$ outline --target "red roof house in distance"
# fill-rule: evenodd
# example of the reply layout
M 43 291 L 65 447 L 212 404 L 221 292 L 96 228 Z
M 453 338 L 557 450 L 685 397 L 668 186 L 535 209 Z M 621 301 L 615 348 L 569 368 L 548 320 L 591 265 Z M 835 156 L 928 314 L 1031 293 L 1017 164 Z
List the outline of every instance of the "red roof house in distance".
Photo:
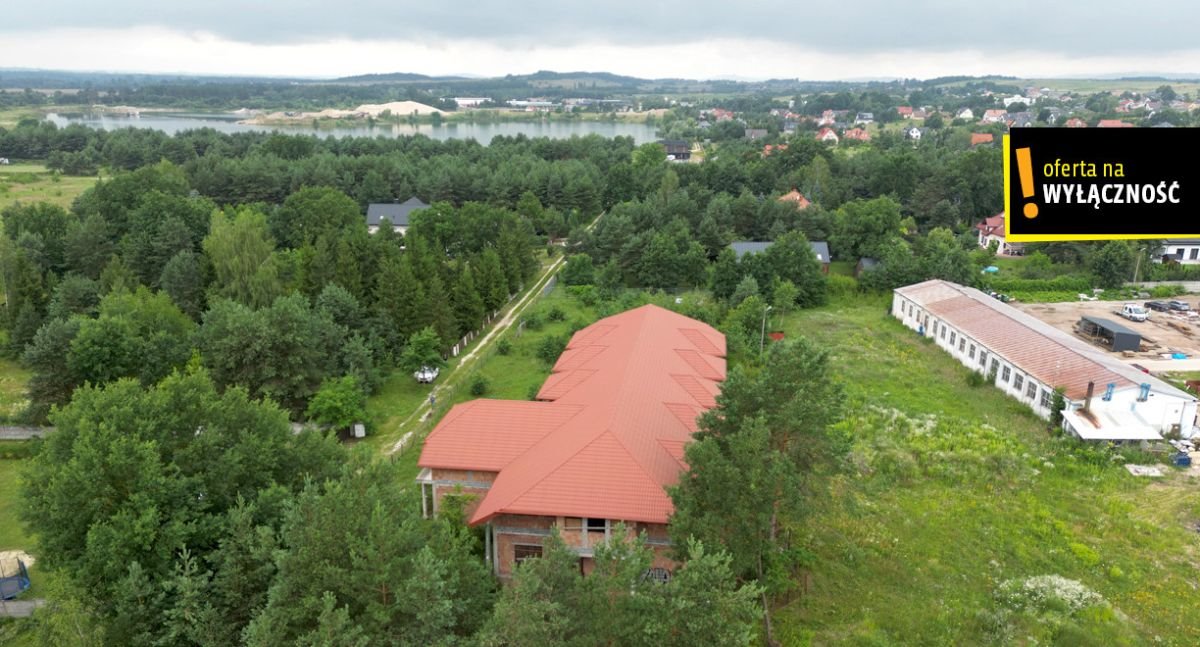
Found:
M 668 556 L 667 522 L 674 508 L 664 488 L 675 484 L 685 467 L 683 449 L 696 429 L 696 417 L 713 406 L 726 370 L 724 336 L 706 324 L 651 304 L 600 320 L 575 333 L 533 401 L 476 400 L 454 406 L 428 437 L 419 460 L 423 513 L 436 513 L 447 494 L 473 495 L 466 509 L 470 525 L 484 525 L 488 559 L 497 575 L 506 579 L 521 560 L 541 555 L 543 543 L 554 527 L 580 558 L 581 571 L 590 572 L 594 547 L 609 539 L 620 521 L 632 533 L 645 533 L 655 556 L 653 567 L 670 571 L 676 565 Z
M 793 203 L 797 209 L 802 210 L 811 205 L 811 202 L 796 189 L 792 189 L 794 190 L 782 195 L 777 199 L 781 202 Z
M 1115 119 L 1101 119 L 1096 126 L 1099 128 L 1129 128 L 1136 127 L 1131 123 L 1130 123 Z
M 843 134 L 843 138 L 850 140 L 865 141 L 870 141 L 870 135 L 866 130 L 859 128 L 855 128 L 845 131 Z
M 897 106 L 896 110 L 899 116 L 904 119 L 911 119 L 913 116 L 913 107 L 909 106 Z
M 987 143 L 991 143 L 995 140 L 991 133 L 972 133 L 970 142 L 970 146 L 974 146 Z
M 976 225 L 979 243 L 980 247 L 988 248 L 993 242 L 997 243 L 997 253 L 1001 255 L 1024 255 L 1023 243 L 1010 243 L 1006 242 L 1005 221 L 1005 213 L 1001 212 L 984 220 Z
M 788 150 L 788 144 L 766 144 L 763 149 L 762 155 L 764 158 L 770 156 L 774 152 L 782 152 Z
M 1065 122 L 1065 127 L 1072 128 L 1087 128 L 1087 123 L 1083 120 L 1077 117 L 1073 117 Z
M 819 130 L 815 137 L 819 141 L 826 142 L 830 142 L 837 144 L 839 140 L 839 137 L 833 129 L 827 127 Z

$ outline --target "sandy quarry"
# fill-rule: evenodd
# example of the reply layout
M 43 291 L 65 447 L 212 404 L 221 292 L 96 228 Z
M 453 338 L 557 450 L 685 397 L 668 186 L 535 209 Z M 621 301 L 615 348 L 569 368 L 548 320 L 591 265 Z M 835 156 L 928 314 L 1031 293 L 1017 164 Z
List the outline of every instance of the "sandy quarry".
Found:
M 309 121 L 313 119 L 353 119 L 369 117 L 379 117 L 383 112 L 388 111 L 395 116 L 445 114 L 440 110 L 422 103 L 410 101 L 397 101 L 383 104 L 363 104 L 352 110 L 334 109 L 326 109 L 315 112 L 274 112 L 264 115 L 260 114 L 239 122 L 245 124 L 266 124 L 285 121 Z
M 1193 312 L 1191 316 L 1155 311 L 1147 322 L 1133 322 L 1113 313 L 1122 306 L 1122 302 L 1104 301 L 1088 302 L 1069 302 L 1042 304 L 1028 303 L 1016 303 L 1012 305 L 1066 332 L 1074 334 L 1074 326 L 1081 316 L 1090 315 L 1108 318 L 1142 334 L 1144 352 L 1135 353 L 1133 357 L 1113 353 L 1122 360 L 1137 363 L 1153 371 L 1178 370 L 1200 370 L 1200 314 Z M 1172 360 L 1161 356 L 1173 352 L 1182 352 L 1189 356 L 1188 360 Z M 1197 301 L 1183 297 L 1194 308 L 1198 306 Z

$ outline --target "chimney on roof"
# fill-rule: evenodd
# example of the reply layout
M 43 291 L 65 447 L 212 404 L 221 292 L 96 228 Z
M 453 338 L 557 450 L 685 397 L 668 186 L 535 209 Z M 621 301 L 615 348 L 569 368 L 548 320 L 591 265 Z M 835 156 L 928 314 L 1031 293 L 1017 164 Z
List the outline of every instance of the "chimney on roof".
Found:
M 1092 398 L 1094 394 L 1094 382 L 1090 381 L 1089 380 L 1087 388 L 1085 402 L 1083 408 L 1084 411 L 1090 411 L 1090 405 Z

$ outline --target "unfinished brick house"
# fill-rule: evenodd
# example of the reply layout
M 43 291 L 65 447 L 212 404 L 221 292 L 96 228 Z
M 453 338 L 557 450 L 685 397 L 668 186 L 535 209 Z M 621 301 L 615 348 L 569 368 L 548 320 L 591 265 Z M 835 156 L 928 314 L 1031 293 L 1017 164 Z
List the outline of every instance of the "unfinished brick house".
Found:
M 446 494 L 471 494 L 467 510 L 470 525 L 484 525 L 488 559 L 498 577 L 509 578 L 516 563 L 539 555 L 553 527 L 579 556 L 581 572 L 590 573 L 594 547 L 610 538 L 621 521 L 630 533 L 645 533 L 655 556 L 651 576 L 667 579 L 676 564 L 670 560 L 666 525 L 674 506 L 663 488 L 675 484 L 685 466 L 682 449 L 696 429 L 696 417 L 713 405 L 726 369 L 724 336 L 709 325 L 649 304 L 599 321 L 575 333 L 534 401 L 475 400 L 455 406 L 428 436 L 419 460 L 423 513 L 436 514 Z

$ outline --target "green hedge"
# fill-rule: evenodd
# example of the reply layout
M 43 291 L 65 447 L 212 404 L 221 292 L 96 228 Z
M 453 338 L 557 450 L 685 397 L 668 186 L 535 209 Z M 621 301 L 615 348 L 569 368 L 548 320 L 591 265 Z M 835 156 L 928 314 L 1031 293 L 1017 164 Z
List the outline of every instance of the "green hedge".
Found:
M 1071 292 L 1075 294 L 1082 293 L 1090 294 L 1094 286 L 1091 277 L 1078 275 L 1067 275 L 1049 279 L 991 278 L 983 282 L 986 287 L 1001 293 L 1024 292 Z

